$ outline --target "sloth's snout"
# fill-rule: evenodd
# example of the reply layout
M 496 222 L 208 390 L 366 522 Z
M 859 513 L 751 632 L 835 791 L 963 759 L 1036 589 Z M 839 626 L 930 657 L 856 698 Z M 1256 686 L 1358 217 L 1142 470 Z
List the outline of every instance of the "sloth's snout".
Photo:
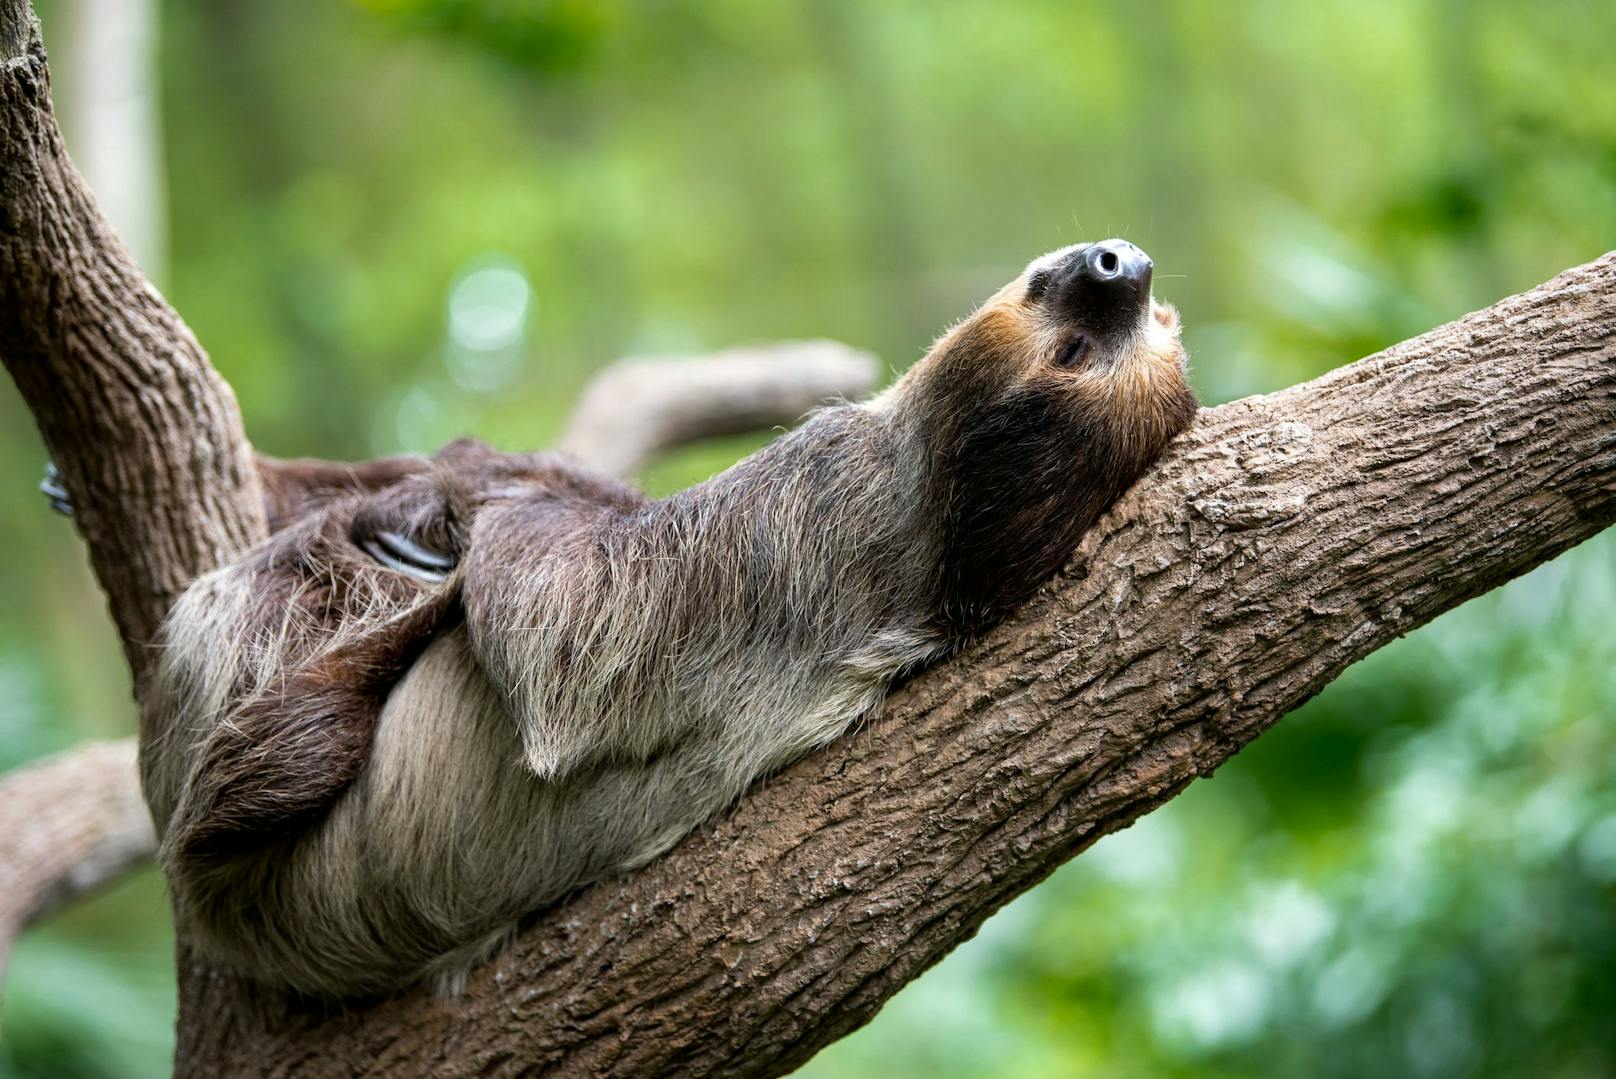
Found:
M 1069 249 L 1044 263 L 1034 274 L 1029 286 L 1029 297 L 1054 305 L 1054 310 L 1097 336 L 1133 334 L 1143 323 L 1150 301 L 1153 262 L 1143 250 L 1123 239 L 1111 239 Z
M 1090 245 L 1081 252 L 1078 273 L 1102 285 L 1110 284 L 1143 295 L 1148 295 L 1153 267 L 1152 261 L 1144 251 L 1128 241 L 1112 239 Z

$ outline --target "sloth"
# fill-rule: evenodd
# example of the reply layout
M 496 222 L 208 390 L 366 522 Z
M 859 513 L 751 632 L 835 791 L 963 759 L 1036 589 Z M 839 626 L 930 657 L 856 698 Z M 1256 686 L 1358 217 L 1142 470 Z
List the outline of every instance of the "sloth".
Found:
M 160 658 L 143 695 L 141 771 L 177 913 L 203 957 L 264 983 L 324 1000 L 374 995 L 426 979 L 451 991 L 468 966 L 494 951 L 521 920 L 583 886 L 644 865 L 736 799 L 753 781 L 839 736 L 877 707 L 895 680 L 946 654 L 1004 617 L 1060 568 L 1084 532 L 1194 418 L 1176 312 L 1151 298 L 1151 260 L 1129 242 L 1071 245 L 1041 258 L 938 341 L 908 373 L 870 401 L 829 406 L 725 473 L 660 500 L 552 454 L 503 454 L 475 442 L 454 442 L 432 459 L 395 458 L 358 465 L 260 461 L 273 535 L 242 558 L 197 580 L 179 599 L 160 632 Z

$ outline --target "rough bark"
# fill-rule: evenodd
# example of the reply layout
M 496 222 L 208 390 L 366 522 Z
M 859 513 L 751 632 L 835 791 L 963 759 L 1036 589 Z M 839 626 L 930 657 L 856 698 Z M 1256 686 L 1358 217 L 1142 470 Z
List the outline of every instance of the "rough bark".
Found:
M 1600 530 L 1616 514 L 1616 257 L 1607 255 L 1540 288 L 1301 387 L 1213 409 L 1085 541 L 1065 574 L 1007 625 L 897 692 L 877 721 L 754 789 L 738 806 L 638 875 L 596 887 L 542 916 L 454 1000 L 413 993 L 327 1015 L 181 958 L 178 1069 L 182 1074 L 512 1073 L 540 1069 L 621 1074 L 779 1074 L 868 1019 L 891 994 L 973 932 L 988 914 L 1094 840 L 1172 797 L 1370 650 Z M 47 435 L 84 514 L 93 559 L 138 672 L 141 642 L 178 586 L 262 532 L 235 407 L 188 334 L 121 257 L 60 153 L 45 101 L 43 55 L 37 46 L 0 72 L 0 349 Z M 20 41 L 17 0 L 0 0 L 0 48 Z
M 66 152 L 52 109 L 48 68 L 38 23 L 27 0 L 0 0 L 0 358 L 30 409 L 75 505 L 74 519 L 88 547 L 92 569 L 103 588 L 138 692 L 155 628 L 186 583 L 265 537 L 267 530 L 257 476 L 233 395 L 181 320 L 140 272 L 103 218 Z M 18 835 L 5 865 L 7 910 L 25 919 L 38 912 L 40 896 L 62 897 L 73 890 L 74 875 L 66 862 L 28 859 L 35 836 Z M 125 805 L 133 787 L 118 770 L 115 790 L 57 811 L 77 817 L 82 854 L 105 853 L 139 830 L 140 819 L 101 810 Z M 16 926 L 0 925 L 8 945 Z M 105 864 L 123 860 L 127 847 Z
M 153 852 L 153 828 L 136 780 L 134 741 L 91 743 L 13 772 L 0 780 L 0 945 L 0 977 L 4 974 L 9 945 L 21 928 L 69 899 L 95 889 L 116 878 Z

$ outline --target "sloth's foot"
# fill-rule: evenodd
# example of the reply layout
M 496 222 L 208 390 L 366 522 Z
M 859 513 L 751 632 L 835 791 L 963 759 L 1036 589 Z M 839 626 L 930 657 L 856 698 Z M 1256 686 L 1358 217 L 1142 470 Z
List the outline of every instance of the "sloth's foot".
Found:
M 72 516 L 74 511 L 70 496 L 61 479 L 60 474 L 53 461 L 48 461 L 39 488 L 53 510 L 65 516 Z
M 381 565 L 431 583 L 439 583 L 446 579 L 457 563 L 454 556 L 423 547 L 400 533 L 389 531 L 378 531 L 358 539 L 359 547 Z

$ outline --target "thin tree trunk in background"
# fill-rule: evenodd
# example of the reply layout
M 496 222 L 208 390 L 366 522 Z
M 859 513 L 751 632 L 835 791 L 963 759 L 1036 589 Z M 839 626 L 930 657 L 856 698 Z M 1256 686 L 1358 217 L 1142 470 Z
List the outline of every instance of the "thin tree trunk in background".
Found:
M 67 0 L 68 27 L 73 43 L 63 50 L 64 134 L 74 159 L 102 211 L 147 277 L 159 283 L 166 278 L 167 228 L 157 66 L 158 21 L 157 0 Z

